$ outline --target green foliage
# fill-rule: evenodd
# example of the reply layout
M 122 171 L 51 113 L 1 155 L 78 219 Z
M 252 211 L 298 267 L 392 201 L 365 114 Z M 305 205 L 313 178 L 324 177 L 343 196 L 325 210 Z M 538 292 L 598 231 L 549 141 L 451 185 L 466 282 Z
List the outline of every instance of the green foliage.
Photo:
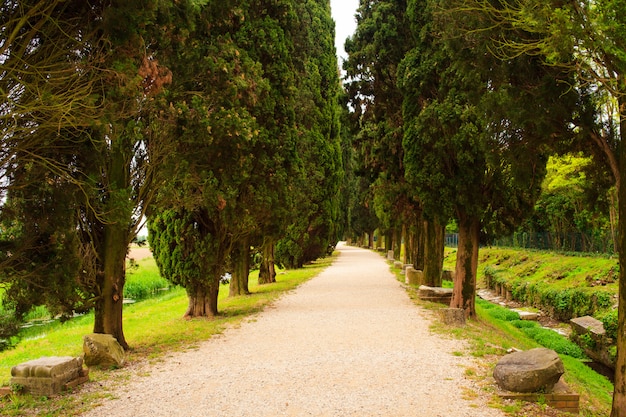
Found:
M 482 255 L 483 275 L 485 282 L 492 287 L 496 284 L 503 285 L 511 290 L 514 299 L 528 305 L 542 309 L 555 318 L 566 321 L 574 317 L 586 315 L 601 316 L 612 310 L 615 301 L 614 296 L 618 287 L 615 282 L 605 283 L 595 278 L 606 275 L 616 267 L 616 260 L 600 257 L 589 257 L 571 256 L 546 252 L 486 248 L 481 250 Z
M 563 156 L 552 156 L 548 162 L 548 173 L 543 183 L 541 196 L 536 203 L 534 213 L 517 232 L 518 236 L 546 235 L 548 238 L 545 244 L 547 249 L 612 253 L 614 249 L 612 228 L 616 226 L 611 224 L 610 213 L 615 191 L 612 182 L 607 180 L 611 176 L 590 157 L 586 157 L 581 154 L 568 154 Z M 532 244 L 527 237 L 520 243 L 526 246 Z
M 613 309 L 608 311 L 603 314 L 600 314 L 598 318 L 602 321 L 607 336 L 613 339 L 613 340 L 617 340 L 618 334 L 617 335 L 618 325 L 618 313 L 617 309 Z

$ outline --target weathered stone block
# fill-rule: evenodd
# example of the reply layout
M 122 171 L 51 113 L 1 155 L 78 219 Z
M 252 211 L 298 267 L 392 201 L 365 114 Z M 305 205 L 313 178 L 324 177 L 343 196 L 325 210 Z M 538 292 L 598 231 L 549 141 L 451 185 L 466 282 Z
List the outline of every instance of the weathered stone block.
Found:
M 24 391 L 34 395 L 45 396 L 50 396 L 60 393 L 64 386 L 70 382 L 83 376 L 82 366 L 83 362 L 82 358 L 66 357 L 43 357 L 38 359 L 26 362 L 16 366 L 11 369 L 11 384 L 19 385 L 23 387 Z
M 409 270 L 407 267 L 406 278 L 407 276 L 407 284 L 419 286 L 423 283 L 423 271 L 414 269 L 412 266 Z
M 394 268 L 397 269 L 402 269 L 403 267 L 403 263 L 400 261 L 395 261 L 394 264 Z
M 466 321 L 465 310 L 458 308 L 447 308 L 439 310 L 443 322 L 447 325 L 457 326 L 461 326 L 465 325 Z
M 392 261 L 394 260 L 394 252 L 393 250 L 389 250 L 387 253 L 387 260 Z
M 523 310 L 517 309 L 512 309 L 512 311 L 517 312 L 519 315 L 521 320 L 533 321 L 537 321 L 539 318 L 539 314 L 535 312 L 531 312 Z
M 516 352 L 505 356 L 499 361 L 494 370 L 493 375 L 499 387 L 509 391 L 526 393 L 531 392 L 539 392 L 550 393 L 564 372 L 564 367 L 560 358 L 557 353 L 550 349 L 542 348 L 536 348 L 528 351 Z
M 570 320 L 570 324 L 572 329 L 571 339 L 576 343 L 584 350 L 586 355 L 595 361 L 615 371 L 615 357 L 611 352 L 615 342 L 612 338 L 608 337 L 605 330 L 602 322 L 590 316 L 585 316 L 576 318 Z
M 117 367 L 122 366 L 124 362 L 124 358 L 125 354 L 123 349 L 116 339 L 112 335 L 104 334 L 94 334 L 96 333 L 84 336 L 83 348 L 85 361 L 86 366 Z
M 602 322 L 590 316 L 584 316 L 582 317 L 574 318 L 570 320 L 570 322 L 573 331 L 577 334 L 585 334 L 589 333 L 599 338 L 604 336 L 606 333 Z
M 453 290 L 452 288 L 430 287 L 424 285 L 420 285 L 418 292 L 418 298 L 425 301 L 429 301 L 436 302 L 448 305 L 450 304 L 452 298 Z

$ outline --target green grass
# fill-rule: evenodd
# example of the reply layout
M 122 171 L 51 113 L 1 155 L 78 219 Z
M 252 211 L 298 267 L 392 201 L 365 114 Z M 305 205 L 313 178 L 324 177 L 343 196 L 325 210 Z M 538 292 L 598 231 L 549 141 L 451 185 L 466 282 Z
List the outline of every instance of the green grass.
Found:
M 278 272 L 276 283 L 258 286 L 256 273 L 251 274 L 250 281 L 251 295 L 228 298 L 228 286 L 221 286 L 219 301 L 220 316 L 214 319 L 182 319 L 188 302 L 184 289 L 176 288 L 158 297 L 124 306 L 124 332 L 131 349 L 126 356 L 129 362 L 159 359 L 167 352 L 188 349 L 222 331 L 226 326 L 235 325 L 263 308 L 286 292 L 293 289 L 318 274 L 331 263 L 334 257 L 330 257 L 315 262 L 301 269 Z M 11 367 L 23 362 L 45 356 L 78 356 L 82 354 L 82 337 L 93 330 L 93 313 L 70 320 L 63 324 L 56 322 L 33 332 L 13 349 L 0 353 L 0 383 L 8 386 Z M 108 394 L 104 391 L 96 394 L 69 396 L 63 396 L 53 399 L 35 399 L 29 396 L 16 396 L 0 401 L 0 416 L 31 415 L 67 416 L 77 414 L 92 402 Z M 92 381 L 114 378 L 124 378 L 124 369 L 114 372 L 92 371 L 90 375 Z M 139 269 L 151 270 L 153 261 L 147 259 L 139 262 Z
M 161 277 L 156 263 L 153 258 L 147 258 L 138 262 L 132 261 L 128 262 L 127 273 L 127 280 L 124 289 L 124 294 L 125 298 L 131 299 L 136 301 L 140 301 L 157 295 L 166 290 L 170 290 L 171 285 L 166 279 Z

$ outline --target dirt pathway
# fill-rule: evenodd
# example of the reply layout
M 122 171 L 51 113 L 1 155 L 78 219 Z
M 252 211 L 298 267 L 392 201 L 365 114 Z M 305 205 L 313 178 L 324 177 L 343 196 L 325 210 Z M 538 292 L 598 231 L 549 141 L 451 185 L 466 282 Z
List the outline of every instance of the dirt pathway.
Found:
M 138 377 L 113 393 L 117 399 L 108 401 L 85 416 L 214 416 L 218 417 L 273 416 L 341 416 L 500 417 L 503 413 L 485 406 L 480 398 L 465 400 L 467 390 L 478 391 L 464 376 L 465 367 L 471 366 L 471 359 L 452 355 L 456 351 L 463 351 L 463 343 L 430 334 L 431 314 L 414 305 L 380 256 L 369 251 L 340 245 L 341 254 L 331 267 L 246 323 L 202 344 L 197 350 L 174 354 L 149 369 L 149 376 Z

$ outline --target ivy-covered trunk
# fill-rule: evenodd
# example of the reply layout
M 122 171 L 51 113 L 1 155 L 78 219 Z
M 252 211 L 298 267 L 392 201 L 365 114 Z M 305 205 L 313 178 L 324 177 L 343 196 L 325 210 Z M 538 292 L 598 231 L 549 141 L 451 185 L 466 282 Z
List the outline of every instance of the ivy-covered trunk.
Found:
M 250 265 L 249 267 L 250 247 L 248 238 L 244 238 L 241 242 L 237 243 L 231 252 L 231 258 L 233 269 L 231 273 L 231 278 L 229 288 L 229 296 L 247 295 L 250 294 L 248 283 Z
M 620 267 L 619 274 L 618 303 L 617 356 L 615 370 L 614 390 L 611 417 L 622 417 L 626 411 L 626 294 L 626 203 L 626 181 L 624 181 L 626 169 L 626 147 L 624 141 L 626 138 L 626 123 L 623 112 L 622 114 L 621 130 L 622 134 L 622 142 L 618 148 L 619 155 L 620 181 L 617 181 L 618 187 L 619 214 L 618 225 L 618 235 L 619 263 Z M 620 98 L 620 110 L 626 109 L 626 98 L 622 95 Z
M 434 220 L 424 222 L 424 229 L 425 235 L 423 241 L 423 266 L 423 272 L 425 285 L 436 287 L 441 286 L 442 280 L 444 246 L 445 226 L 441 226 L 439 222 Z
M 462 212 L 459 215 L 459 237 L 456 264 L 453 295 L 450 306 L 452 308 L 461 308 L 465 310 L 466 317 L 475 317 L 476 275 L 477 271 L 480 229 L 480 221 L 478 217 L 472 216 Z
M 261 250 L 262 254 L 262 258 L 260 266 L 258 282 L 260 284 L 267 284 L 276 282 L 275 259 L 275 253 L 274 255 L 275 245 L 273 239 L 265 238 Z

